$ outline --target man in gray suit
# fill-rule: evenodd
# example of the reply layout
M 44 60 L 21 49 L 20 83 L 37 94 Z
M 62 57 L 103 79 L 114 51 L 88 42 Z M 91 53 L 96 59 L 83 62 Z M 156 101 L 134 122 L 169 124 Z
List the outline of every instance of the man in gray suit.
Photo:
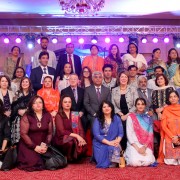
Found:
M 110 89 L 102 85 L 103 77 L 102 72 L 97 71 L 92 74 L 93 85 L 89 86 L 90 87 L 85 88 L 84 99 L 84 106 L 87 112 L 87 118 L 86 127 L 90 124 L 91 126 L 93 122 L 97 115 L 97 113 L 99 109 L 100 104 L 105 100 L 111 101 L 111 98 Z
M 148 88 L 147 87 L 147 77 L 143 76 L 139 76 L 138 79 L 138 89 L 137 89 L 139 97 L 142 98 L 144 98 L 146 101 L 146 113 L 154 119 L 154 120 L 157 119 L 157 118 L 152 108 L 152 90 Z

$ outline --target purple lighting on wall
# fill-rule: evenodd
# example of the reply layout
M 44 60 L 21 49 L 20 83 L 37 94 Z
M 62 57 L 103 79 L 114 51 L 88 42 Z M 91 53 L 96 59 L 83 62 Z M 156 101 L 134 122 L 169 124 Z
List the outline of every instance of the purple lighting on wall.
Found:
M 81 38 L 77 41 L 81 44 L 83 44 L 84 43 L 84 39 L 82 38 Z
M 19 44 L 20 42 L 21 44 L 21 38 L 17 37 L 19 38 L 16 38 L 15 42 Z
M 156 37 L 154 37 L 152 41 L 154 42 L 152 43 L 157 43 L 158 42 L 158 38 Z
M 105 38 L 105 43 L 110 43 L 110 38 L 108 37 Z
M 67 38 L 66 39 L 66 43 L 71 43 L 71 41 L 72 41 L 70 37 L 69 37 Z
M 8 44 L 10 42 L 9 38 L 4 38 L 4 43 Z
M 40 45 L 41 40 L 39 37 L 37 40 L 38 45 L 39 43 Z
M 170 39 L 167 37 L 164 38 L 164 43 L 169 43 Z

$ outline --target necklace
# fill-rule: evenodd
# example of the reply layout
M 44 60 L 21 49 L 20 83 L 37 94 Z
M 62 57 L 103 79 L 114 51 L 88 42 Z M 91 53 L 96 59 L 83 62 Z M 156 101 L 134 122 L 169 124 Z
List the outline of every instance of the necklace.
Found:
M 36 114 L 35 117 L 37 121 L 37 127 L 40 128 L 41 128 L 42 124 L 41 125 L 42 115 L 40 119 L 39 120 Z

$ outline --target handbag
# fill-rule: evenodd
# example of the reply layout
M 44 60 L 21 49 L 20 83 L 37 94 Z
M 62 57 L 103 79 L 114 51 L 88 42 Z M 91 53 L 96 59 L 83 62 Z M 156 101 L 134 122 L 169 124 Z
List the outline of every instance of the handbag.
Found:
M 44 162 L 45 168 L 45 169 L 50 170 L 55 170 L 66 167 L 67 165 L 67 160 L 62 154 L 62 153 L 57 150 L 57 149 L 50 145 L 48 145 L 48 151 L 44 154 L 42 154 L 42 158 Z
M 120 168 L 124 168 L 125 166 L 125 160 L 124 155 L 124 151 L 121 151 L 120 154 L 120 159 L 119 166 Z
M 17 160 L 17 147 L 15 146 L 11 146 L 7 151 L 4 156 L 3 162 L 1 168 L 1 170 L 6 171 L 10 170 L 14 168 L 15 168 Z

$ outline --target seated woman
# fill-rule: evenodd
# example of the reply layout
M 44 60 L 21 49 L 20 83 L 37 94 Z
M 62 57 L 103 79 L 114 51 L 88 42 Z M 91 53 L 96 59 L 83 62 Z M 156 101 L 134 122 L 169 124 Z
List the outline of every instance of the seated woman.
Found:
M 4 109 L 2 100 L 0 100 L 0 155 L 4 152 L 7 147 L 9 142 L 10 142 L 10 124 L 7 116 L 5 115 L 4 114 Z M 2 163 L 3 160 L 3 156 L 0 156 L 0 168 Z
M 108 101 L 103 101 L 100 106 L 99 111 L 99 117 L 95 119 L 93 126 L 93 136 L 94 134 L 93 143 L 93 149 L 94 157 L 97 163 L 96 167 L 101 168 L 115 167 L 119 164 L 120 160 L 120 150 L 121 152 L 120 142 L 123 136 L 123 128 L 121 120 L 117 115 L 115 115 L 114 107 L 112 103 Z
M 145 99 L 141 98 L 137 98 L 135 104 L 136 109 L 136 113 L 132 113 L 128 115 L 127 122 L 127 136 L 128 140 L 127 144 L 127 148 L 125 152 L 125 157 L 127 165 L 134 166 L 148 166 L 154 163 L 155 162 L 155 158 L 153 154 L 153 122 L 151 118 L 151 117 L 146 114 L 143 113 L 145 113 L 146 103 Z
M 26 73 L 25 75 L 25 70 L 21 67 L 19 67 L 15 69 L 12 79 L 11 84 L 11 88 L 14 93 L 19 90 L 20 84 L 22 78 L 25 77 Z
M 161 120 L 162 131 L 161 132 L 161 144 L 159 154 L 158 162 L 163 163 L 163 162 L 168 165 L 180 165 L 180 120 L 180 112 L 179 114 L 180 109 L 179 98 L 179 94 L 175 91 L 171 91 L 168 96 L 169 103 L 167 103 L 171 105 L 166 106 L 164 109 Z
M 52 137 L 52 119 L 51 115 L 47 111 L 45 107 L 43 99 L 39 96 L 35 96 L 33 97 L 32 97 L 28 105 L 28 109 L 24 116 L 22 118 L 20 124 L 20 134 L 21 138 L 19 142 L 19 148 L 17 160 L 18 164 L 18 168 L 23 170 L 30 171 L 42 170 L 45 168 L 44 165 L 43 158 L 42 160 L 41 154 L 42 154 L 46 153 L 47 149 L 47 148 L 46 144 L 50 144 Z
M 11 140 L 12 144 L 18 143 L 20 138 L 20 121 L 22 116 L 23 116 L 27 109 L 27 106 L 31 98 L 31 97 L 35 95 L 34 91 L 32 89 L 32 85 L 30 79 L 27 77 L 23 77 L 20 83 L 20 88 L 15 94 L 15 100 L 12 104 L 11 109 L 12 109 L 11 114 L 11 123 L 12 121 L 11 130 Z
M 10 117 L 11 113 L 11 105 L 14 99 L 14 94 L 10 89 L 11 83 L 9 77 L 5 75 L 1 75 L 3 76 L 0 76 L 0 99 L 3 101 L 5 113 L 6 116 Z
M 84 132 L 81 123 L 80 118 L 77 113 L 70 110 L 72 105 L 72 101 L 70 96 L 68 95 L 63 95 L 61 98 L 60 104 L 59 111 L 55 118 L 55 122 L 56 128 L 54 139 L 54 145 L 59 149 L 60 149 L 62 153 L 66 156 L 67 156 L 67 160 L 70 162 L 74 160 L 77 160 L 85 154 L 87 149 Z
M 47 76 L 44 78 L 43 85 L 42 89 L 41 89 L 36 93 L 43 98 L 45 105 L 46 108 L 49 113 L 51 113 L 52 117 L 55 117 L 58 111 L 59 107 L 60 95 L 58 90 L 54 90 L 53 87 L 53 79 L 49 76 Z

